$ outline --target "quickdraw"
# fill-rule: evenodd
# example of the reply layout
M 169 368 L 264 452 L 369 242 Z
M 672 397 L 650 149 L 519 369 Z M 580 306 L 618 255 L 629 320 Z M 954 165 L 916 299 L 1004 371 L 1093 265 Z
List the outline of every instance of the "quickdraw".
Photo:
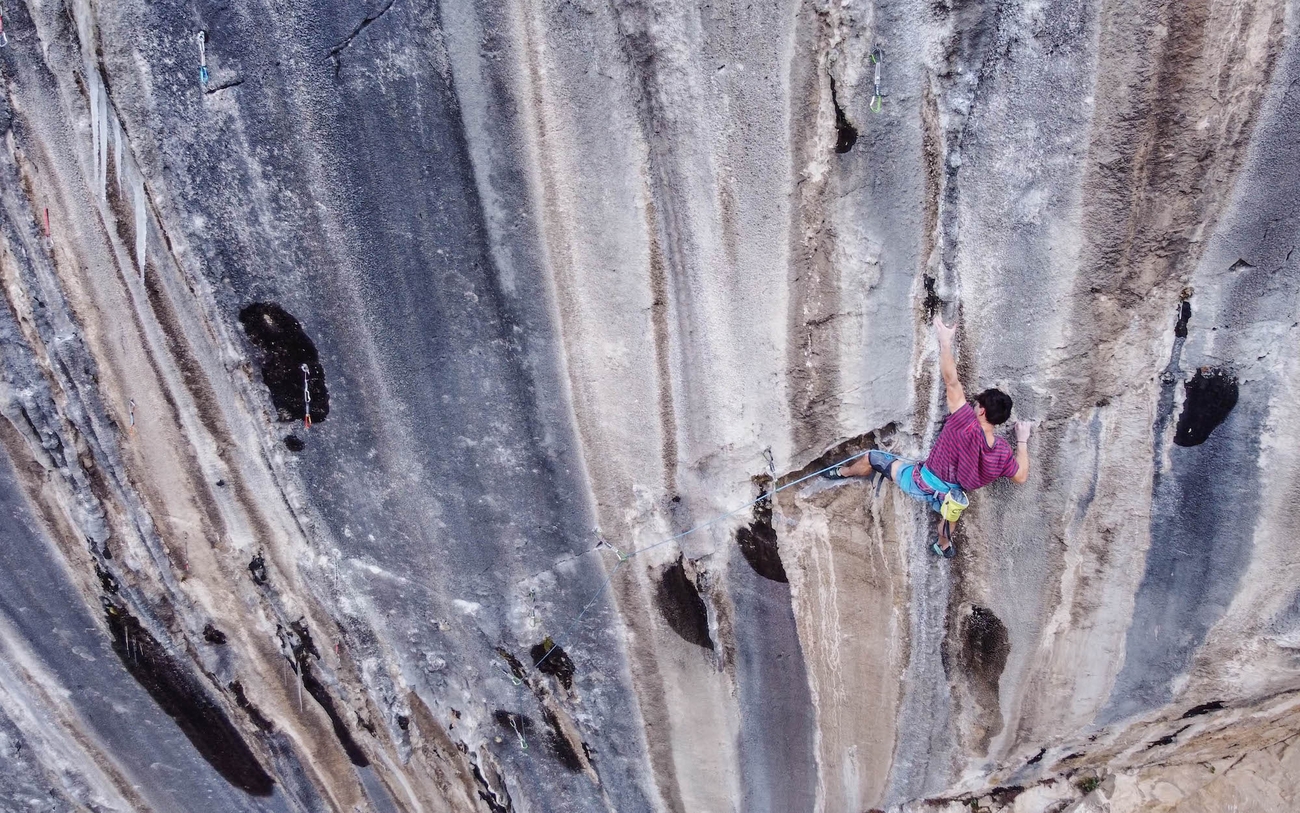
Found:
M 304 416 L 303 421 L 304 429 L 310 429 L 312 425 L 310 413 L 310 405 L 311 399 L 309 385 L 309 367 L 306 363 L 300 365 L 300 368 L 303 373 L 304 379 Z
M 199 53 L 200 64 L 199 73 L 201 84 L 206 85 L 209 81 L 209 74 L 206 62 L 205 44 L 206 38 L 204 31 L 199 31 L 196 36 Z
M 869 59 L 874 66 L 874 91 L 868 108 L 873 112 L 880 113 L 883 108 L 883 99 L 886 94 L 881 90 L 881 63 L 883 60 L 883 52 L 878 46 L 872 49 Z

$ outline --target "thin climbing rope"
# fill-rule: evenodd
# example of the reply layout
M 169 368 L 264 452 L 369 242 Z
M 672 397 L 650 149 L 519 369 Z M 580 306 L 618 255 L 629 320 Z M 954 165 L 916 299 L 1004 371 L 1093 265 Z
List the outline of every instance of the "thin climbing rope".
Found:
M 824 468 L 804 476 L 784 485 L 773 488 L 747 503 L 739 507 L 679 533 L 642 548 L 632 550 L 626 554 L 614 549 L 619 558 L 619 562 L 610 572 L 598 590 L 586 604 L 576 618 L 562 634 L 552 640 L 552 644 L 540 658 L 532 665 L 535 671 L 560 647 L 561 640 L 566 640 L 575 631 L 585 615 L 606 590 L 617 572 L 634 556 L 673 542 L 700 531 L 750 508 L 782 491 L 814 478 L 864 456 L 869 450 L 852 455 Z

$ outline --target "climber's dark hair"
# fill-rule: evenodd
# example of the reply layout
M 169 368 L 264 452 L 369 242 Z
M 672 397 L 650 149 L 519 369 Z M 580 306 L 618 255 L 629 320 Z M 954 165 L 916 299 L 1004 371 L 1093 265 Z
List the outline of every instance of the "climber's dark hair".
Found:
M 985 411 L 985 418 L 993 425 L 999 425 L 1005 422 L 1010 416 L 1013 402 L 1010 396 L 995 388 L 990 388 L 976 396 L 976 401 Z

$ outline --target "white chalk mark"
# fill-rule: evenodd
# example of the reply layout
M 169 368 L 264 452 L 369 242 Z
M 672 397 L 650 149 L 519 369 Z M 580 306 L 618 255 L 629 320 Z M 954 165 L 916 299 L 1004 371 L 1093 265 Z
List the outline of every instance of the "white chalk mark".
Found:
M 114 156 L 115 178 L 116 183 L 119 193 L 123 192 L 122 185 L 122 133 L 120 121 L 115 115 L 113 119 L 114 125 Z
M 136 249 L 136 257 L 141 281 L 145 279 L 147 235 L 147 225 L 145 191 L 143 178 L 141 176 L 136 183 L 134 193 L 135 215 Z
M 93 161 L 92 178 L 97 178 L 99 171 L 100 115 L 100 98 L 98 73 L 92 70 L 88 72 L 88 89 L 90 105 L 90 111 L 92 130 L 92 155 Z
M 106 200 L 106 184 L 108 160 L 108 121 L 110 112 L 106 89 L 101 82 L 97 82 L 101 96 L 99 108 L 100 112 L 100 121 L 97 150 L 99 157 L 97 165 L 98 170 L 97 179 L 101 200 Z

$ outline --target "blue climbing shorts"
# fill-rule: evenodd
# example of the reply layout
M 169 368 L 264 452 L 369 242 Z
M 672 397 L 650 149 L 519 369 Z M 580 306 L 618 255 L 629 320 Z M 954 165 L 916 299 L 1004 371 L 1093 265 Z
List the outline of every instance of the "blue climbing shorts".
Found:
M 930 473 L 919 463 L 909 463 L 899 470 L 897 483 L 902 491 L 909 496 L 925 504 L 936 512 L 940 512 L 944 496 L 950 486 Z M 922 489 L 916 481 L 916 474 L 919 470 L 924 475 L 929 474 L 926 483 L 931 486 L 931 490 Z

